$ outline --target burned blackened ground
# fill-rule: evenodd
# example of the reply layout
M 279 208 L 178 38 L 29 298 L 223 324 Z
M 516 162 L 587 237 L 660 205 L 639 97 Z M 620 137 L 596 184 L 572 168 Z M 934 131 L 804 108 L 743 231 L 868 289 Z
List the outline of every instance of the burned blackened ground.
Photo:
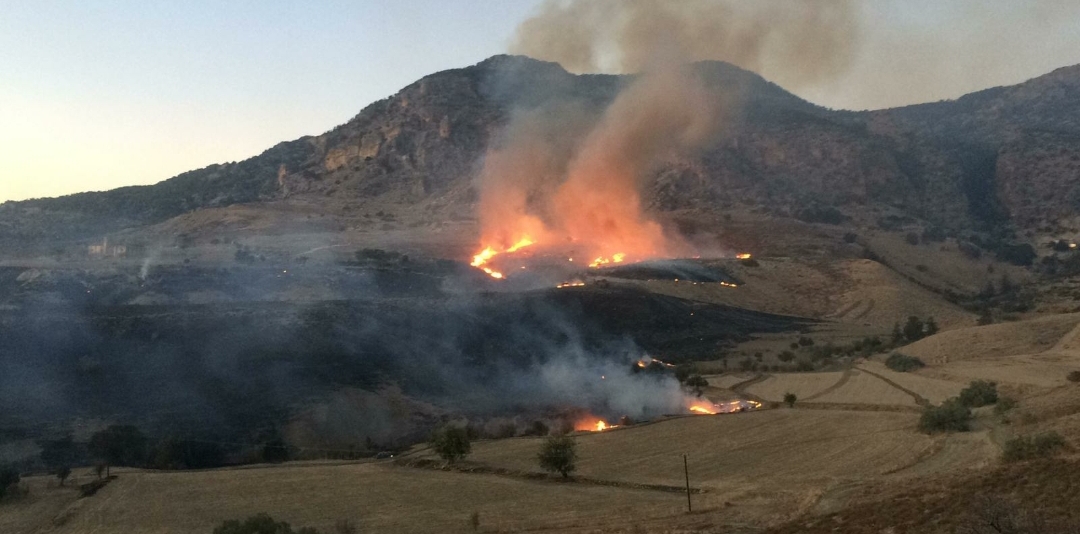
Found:
M 330 269 L 170 270 L 142 278 L 119 272 L 97 278 L 86 273 L 41 272 L 33 283 L 9 281 L 0 317 L 0 419 L 9 431 L 38 436 L 69 428 L 74 419 L 133 422 L 155 435 L 182 434 L 248 442 L 286 424 L 296 411 L 346 388 L 372 390 L 393 383 L 411 398 L 436 405 L 447 412 L 491 416 L 542 410 L 564 400 L 537 376 L 552 362 L 591 369 L 600 365 L 629 366 L 646 353 L 671 361 L 717 357 L 727 345 L 756 333 L 794 330 L 805 326 L 800 320 L 652 294 L 629 286 L 602 283 L 518 293 L 445 291 L 450 283 L 476 282 L 454 267 L 441 270 L 373 269 L 354 266 Z M 350 298 L 314 302 L 250 301 L 255 287 L 276 292 L 292 283 L 322 280 Z M 230 300 L 207 304 L 121 305 L 139 292 L 152 291 L 175 298 L 214 287 Z M 37 300 L 37 291 L 54 294 L 53 299 Z
M 638 263 L 608 267 L 598 270 L 599 274 L 616 278 L 642 280 L 670 280 L 703 283 L 718 283 L 723 282 L 736 285 L 742 284 L 739 280 L 722 269 L 714 266 L 706 266 L 697 261 L 685 260 L 653 260 Z

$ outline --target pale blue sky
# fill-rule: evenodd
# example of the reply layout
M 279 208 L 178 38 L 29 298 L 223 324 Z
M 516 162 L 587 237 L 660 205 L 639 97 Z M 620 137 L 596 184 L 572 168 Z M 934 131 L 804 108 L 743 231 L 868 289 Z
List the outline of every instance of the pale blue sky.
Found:
M 393 0 L 321 1 L 0 0 L 0 201 L 156 182 L 184 171 L 214 163 L 248 158 L 280 141 L 323 132 L 351 118 L 365 105 L 390 95 L 420 77 L 436 71 L 469 65 L 505 50 L 517 24 L 531 13 L 540 0 Z M 934 1 L 930 0 L 877 0 L 864 3 L 864 47 L 848 76 L 831 85 L 800 90 L 801 96 L 831 107 L 868 108 L 954 97 L 974 89 L 1021 81 L 1059 66 L 1080 63 L 1080 19 L 1075 11 L 1042 13 L 1039 0 Z

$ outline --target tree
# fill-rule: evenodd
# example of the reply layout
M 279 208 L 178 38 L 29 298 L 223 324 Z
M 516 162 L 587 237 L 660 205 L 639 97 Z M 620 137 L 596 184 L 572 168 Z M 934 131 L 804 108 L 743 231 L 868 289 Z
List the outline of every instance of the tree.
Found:
M 456 425 L 447 425 L 433 433 L 431 440 L 431 446 L 439 456 L 451 464 L 466 457 L 471 451 L 471 444 L 469 438 L 467 429 L 465 427 Z
M 904 335 L 899 323 L 894 323 L 894 326 L 892 330 L 891 338 L 893 346 L 900 346 L 904 341 Z
M 470 517 L 470 525 L 474 532 L 479 530 L 480 524 L 480 515 L 478 511 L 474 511 Z
M 141 466 L 145 463 L 147 448 L 147 439 L 136 427 L 129 425 L 113 425 L 92 435 L 88 445 L 88 449 L 91 455 L 112 465 Z
M 60 482 L 60 485 L 63 486 L 66 480 L 70 475 L 72 470 L 69 466 L 65 466 L 60 468 L 56 471 L 56 475 Z
M 700 375 L 692 375 L 686 380 L 685 385 L 693 389 L 699 398 L 703 393 L 703 389 L 709 386 L 708 381 Z
M 941 330 L 933 317 L 929 317 L 926 321 L 925 326 L 925 336 L 933 336 Z
M 19 473 L 14 468 L 8 467 L 2 467 L 0 470 L 0 498 L 2 498 L 6 495 L 8 488 L 18 483 L 21 479 Z
M 903 334 L 906 340 L 910 342 L 918 341 L 924 337 L 924 324 L 922 320 L 915 316 L 910 316 L 903 328 Z
M 558 472 L 565 478 L 569 477 L 570 473 L 576 469 L 576 441 L 570 436 L 549 437 L 544 443 L 538 455 L 540 467 L 552 473 Z
M 783 398 L 783 402 L 790 407 L 794 406 L 797 400 L 797 396 L 793 393 L 788 392 L 784 394 Z

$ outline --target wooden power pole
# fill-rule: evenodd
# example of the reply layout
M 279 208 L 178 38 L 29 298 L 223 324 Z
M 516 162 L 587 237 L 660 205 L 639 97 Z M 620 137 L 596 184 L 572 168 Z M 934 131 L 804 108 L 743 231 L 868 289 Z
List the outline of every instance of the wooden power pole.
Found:
M 684 462 L 684 470 L 686 485 L 686 494 L 687 498 L 688 512 L 692 512 L 691 494 L 689 481 L 688 468 L 688 463 L 687 454 L 683 454 Z

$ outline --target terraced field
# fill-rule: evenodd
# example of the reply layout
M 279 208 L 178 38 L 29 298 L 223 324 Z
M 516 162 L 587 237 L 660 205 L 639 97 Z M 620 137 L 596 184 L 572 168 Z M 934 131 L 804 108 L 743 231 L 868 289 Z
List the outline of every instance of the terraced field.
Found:
M 751 385 L 744 390 L 750 394 L 769 401 L 780 402 L 786 393 L 794 393 L 799 399 L 810 400 L 816 395 L 820 395 L 831 387 L 840 383 L 844 376 L 844 372 L 780 374 L 771 375 L 763 381 Z
M 222 521 L 266 512 L 297 527 L 308 526 L 332 533 L 336 521 L 348 518 L 363 532 L 473 532 L 468 520 L 473 511 L 479 512 L 484 530 L 507 531 L 542 528 L 559 532 L 599 521 L 618 520 L 632 515 L 663 516 L 676 513 L 686 504 L 684 495 L 610 487 L 535 482 L 489 475 L 472 475 L 397 467 L 383 464 L 320 465 L 291 465 L 277 467 L 199 472 L 120 472 L 119 478 L 91 498 L 77 500 L 75 488 L 47 488 L 49 478 L 31 479 L 32 493 L 39 502 L 0 511 L 0 531 L 7 533 L 46 531 L 62 534 L 163 532 L 183 534 L 207 534 Z
M 939 404 L 946 399 L 957 396 L 962 389 L 966 387 L 966 383 L 955 381 L 932 378 L 916 373 L 903 373 L 890 370 L 883 363 L 875 361 L 868 361 L 858 366 L 858 368 L 869 371 L 890 381 L 916 394 L 934 404 Z
M 813 402 L 843 404 L 906 406 L 914 407 L 918 405 L 917 399 L 911 395 L 877 377 L 865 372 L 853 370 L 847 381 L 841 386 L 813 399 Z

